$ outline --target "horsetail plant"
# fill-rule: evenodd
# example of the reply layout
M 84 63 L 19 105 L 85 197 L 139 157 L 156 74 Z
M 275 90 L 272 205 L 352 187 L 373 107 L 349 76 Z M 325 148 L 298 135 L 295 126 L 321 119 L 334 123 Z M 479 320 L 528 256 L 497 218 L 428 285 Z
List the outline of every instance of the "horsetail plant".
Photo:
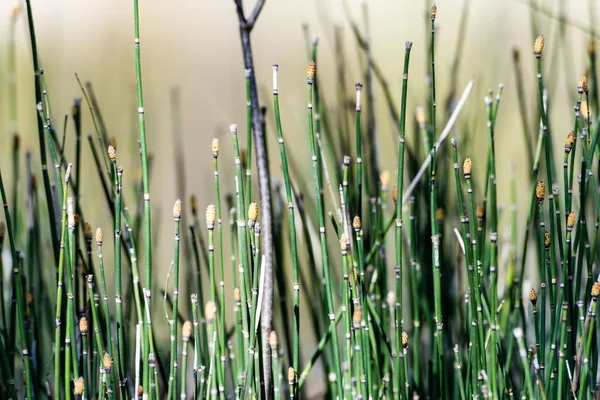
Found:
M 364 24 L 354 23 L 345 8 L 359 55 L 361 76 L 351 99 L 347 79 L 354 70 L 344 58 L 342 29 L 335 29 L 335 94 L 323 73 L 317 81 L 316 60 L 324 60 L 321 70 L 328 71 L 326 48 L 308 40 L 307 109 L 305 126 L 286 125 L 280 106 L 295 99 L 280 92 L 279 67 L 273 64 L 273 117 L 260 108 L 250 34 L 266 2 L 259 0 L 247 17 L 241 0 L 235 0 L 244 57 L 246 137 L 239 140 L 236 124 L 230 126 L 231 137 L 214 139 L 211 144 L 213 180 L 202 228 L 196 196 L 190 195 L 189 252 L 179 259 L 182 202 L 174 204 L 173 292 L 163 288 L 168 326 L 152 326 L 155 265 L 151 259 L 159 243 L 151 225 L 150 184 L 151 133 L 146 127 L 142 81 L 138 0 L 133 0 L 134 56 L 139 144 L 134 161 L 141 165 L 141 177 L 129 185 L 117 163 L 116 145 L 90 84 L 75 76 L 88 109 L 75 99 L 62 127 L 48 89 L 53 88 L 39 61 L 30 0 L 25 1 L 33 62 L 36 117 L 41 165 L 34 164 L 15 104 L 21 87 L 10 81 L 9 194 L 0 180 L 5 219 L 0 224 L 0 251 L 7 233 L 11 248 L 0 260 L 0 398 L 113 399 L 206 398 L 269 399 L 321 397 L 345 399 L 472 398 L 597 398 L 598 349 L 596 305 L 600 290 L 596 274 L 600 204 L 598 173 L 597 75 L 593 40 L 587 55 L 590 68 L 582 79 L 541 62 L 548 50 L 554 60 L 571 54 L 539 35 L 533 46 L 537 74 L 526 79 L 515 51 L 513 55 L 526 165 L 531 174 L 511 173 L 508 194 L 504 195 L 505 117 L 498 113 L 504 90 L 503 84 L 463 116 L 472 81 L 457 103 L 454 99 L 459 70 L 451 70 L 449 93 L 442 92 L 448 71 L 436 67 L 436 6 L 425 4 L 427 34 L 423 50 L 427 54 L 425 95 L 409 96 L 408 76 L 412 42 L 406 41 L 401 84 L 393 85 L 373 52 L 368 12 L 363 8 Z M 560 117 L 556 81 L 562 79 L 578 91 L 566 91 L 575 110 L 564 143 L 562 179 L 555 159 L 550 126 Z M 380 84 L 397 142 L 397 159 L 379 151 L 378 131 L 385 125 L 375 109 Z M 95 169 L 111 220 L 99 220 L 85 178 L 88 166 Z M 8 72 L 14 75 L 18 58 L 17 13 L 10 19 Z M 466 123 L 478 115 L 487 126 L 487 155 L 466 157 L 475 150 L 473 135 L 485 126 Z M 265 129 L 273 120 L 280 160 L 268 156 Z M 224 142 L 233 147 L 232 180 L 222 162 Z M 114 249 L 107 248 L 102 228 L 93 235 L 92 224 L 112 226 Z M 193 294 L 184 300 L 178 296 L 189 264 Z M 223 238 L 222 205 L 230 213 L 229 237 Z M 82 132 L 91 127 L 95 133 L 88 137 L 90 159 L 80 143 Z M 573 26 L 573 21 L 544 19 L 542 26 L 551 27 Z M 437 114 L 437 101 L 446 94 L 449 117 Z M 312 181 L 305 176 L 308 160 L 295 157 L 310 149 Z M 535 103 L 526 97 L 527 83 L 536 84 Z M 406 120 L 411 101 L 427 106 L 414 108 L 414 119 Z M 276 318 L 272 321 L 274 281 L 277 285 Z M 456 53 L 462 53 L 464 24 L 460 30 Z M 224 273 L 225 257 L 229 257 L 233 275 Z M 139 242 L 144 241 L 143 261 L 137 259 Z M 125 202 L 131 192 L 136 207 L 128 209 Z M 536 31 L 539 6 L 531 6 Z M 528 193 L 518 197 L 518 187 L 525 185 Z M 252 180 L 252 164 L 256 165 L 258 179 Z M 39 269 L 51 260 L 54 270 Z M 329 257 L 336 245 L 341 257 Z M 538 131 L 535 147 L 531 127 Z M 508 197 L 511 209 L 501 207 Z M 251 195 L 259 188 L 260 200 Z M 450 147 L 444 142 L 452 132 Z

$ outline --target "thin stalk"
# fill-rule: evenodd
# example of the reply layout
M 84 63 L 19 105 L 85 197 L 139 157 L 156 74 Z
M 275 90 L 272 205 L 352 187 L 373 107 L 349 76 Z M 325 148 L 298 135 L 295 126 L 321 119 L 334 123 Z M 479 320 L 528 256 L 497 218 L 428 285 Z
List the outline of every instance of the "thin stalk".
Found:
M 403 218 L 402 201 L 396 201 L 396 208 L 395 212 L 396 216 L 395 243 L 396 250 L 395 271 L 396 291 L 395 314 L 394 312 L 395 320 L 394 324 L 396 332 L 396 346 L 399 352 L 403 319 L 402 301 L 403 299 L 402 281 L 403 275 L 403 234 L 402 230 Z M 398 150 L 397 191 L 397 198 L 401 199 L 403 195 L 404 161 L 405 139 L 405 131 L 407 100 L 408 82 L 408 71 L 412 42 L 409 41 L 405 43 L 405 50 L 402 91 L 402 104 L 400 114 L 400 128 Z M 399 353 L 394 360 L 394 367 L 397 372 L 393 376 L 397 376 L 408 373 L 408 371 L 401 371 L 402 366 L 400 360 Z M 399 380 L 394 386 L 394 390 L 400 391 Z
M 242 311 L 244 346 L 243 351 L 246 355 L 249 347 L 249 317 L 248 302 L 250 294 L 249 286 L 250 284 L 250 270 L 248 250 L 247 244 L 248 242 L 246 224 L 246 210 L 245 206 L 242 171 L 237 132 L 237 128 L 234 124 L 229 127 L 233 137 L 235 163 L 236 165 L 236 196 L 237 202 L 236 206 L 237 214 L 237 227 L 239 262 L 240 287 L 242 306 Z
M 274 399 L 279 400 L 281 397 L 281 377 L 279 361 L 278 347 L 278 343 L 277 336 L 274 330 L 270 332 L 269 339 L 269 343 L 271 352 L 272 364 L 273 385 Z M 290 391 L 290 400 L 294 397 L 295 393 L 294 389 L 295 381 L 295 376 L 293 376 L 291 380 Z M 289 379 L 290 374 L 288 371 L 288 381 Z M 292 369 L 292 374 L 295 375 L 294 371 Z
M 75 248 L 75 231 L 76 227 L 75 206 L 75 202 L 73 197 L 67 198 L 67 217 L 69 233 L 68 242 L 68 247 L 71 255 L 68 257 L 66 274 L 67 276 L 67 333 L 65 336 L 65 344 L 69 338 L 69 345 L 77 345 L 75 323 L 76 323 L 74 294 L 75 268 L 76 257 Z M 79 373 L 79 365 L 77 351 L 69 349 L 71 351 L 71 355 L 73 370 L 73 380 L 77 380 Z M 65 351 L 65 360 L 70 362 L 69 355 Z M 65 378 L 71 379 L 68 373 Z M 65 390 L 70 386 L 66 385 Z
M 19 236 L 19 213 L 18 205 L 19 201 L 20 175 L 19 171 L 20 161 L 20 138 L 15 130 L 13 138 L 13 151 L 11 152 L 12 158 L 12 175 L 13 180 L 12 191 L 12 209 L 14 236 L 18 242 Z M 11 123 L 14 124 L 16 130 L 16 115 L 11 115 Z M 17 103 L 16 99 L 14 96 L 9 103 Z M 17 105 L 11 105 L 11 110 Z M 14 75 L 13 77 L 16 82 L 16 78 Z
M 7 315 L 5 301 L 4 273 L 4 264 L 2 259 L 0 256 L 0 312 L 2 319 L 2 335 L 4 342 L 7 342 L 9 338 L 9 334 L 8 333 L 9 329 L 7 321 Z M 0 254 L 2 254 L 4 247 L 4 242 L 6 230 L 6 226 L 4 222 L 0 222 Z
M 177 319 L 178 311 L 179 283 L 179 261 L 180 239 L 180 226 L 182 207 L 181 200 L 178 199 L 175 203 L 173 209 L 174 231 L 174 257 L 173 261 L 174 271 L 173 294 L 173 300 L 172 319 L 169 321 L 171 338 L 169 371 L 170 371 L 168 386 L 168 390 L 169 396 L 166 398 L 171 399 L 173 395 L 177 393 L 178 388 L 176 371 L 177 369 L 177 333 L 178 323 Z
M 198 300 L 198 294 L 191 294 L 191 300 L 193 319 L 194 341 L 195 357 L 194 366 L 194 370 L 193 372 L 195 385 L 194 386 L 194 399 L 198 398 L 197 397 L 197 384 L 198 376 L 203 370 L 204 366 L 201 361 L 205 359 L 204 358 L 201 352 L 202 347 L 200 343 L 202 339 L 201 339 L 199 327 L 200 323 L 198 319 L 198 307 L 199 309 Z M 203 383 L 204 377 L 201 373 L 201 384 Z M 206 334 L 202 337 L 207 338 Z M 202 393 L 202 389 L 200 389 L 200 393 Z
M 462 367 L 461 358 L 459 354 L 458 348 L 458 344 L 454 346 L 455 362 L 455 367 L 456 371 L 459 390 L 461 400 L 466 400 L 466 398 L 464 384 L 462 376 Z
M 430 11 L 431 29 L 431 40 L 430 44 L 431 64 L 431 96 L 430 113 L 431 137 L 430 142 L 433 146 L 433 151 L 431 163 L 430 190 L 430 210 L 432 246 L 432 263 L 434 267 L 434 295 L 435 299 L 434 303 L 436 324 L 434 333 L 437 349 L 437 358 L 434 363 L 434 369 L 439 380 L 439 387 L 438 394 L 441 394 L 443 398 L 447 398 L 447 391 L 444 385 L 445 381 L 444 366 L 444 347 L 442 311 L 441 298 L 441 268 L 439 256 L 439 244 L 440 236 L 435 218 L 435 214 L 437 210 L 436 176 L 436 156 L 437 150 L 434 144 L 437 133 L 436 102 L 435 56 L 435 48 L 434 44 L 435 32 L 435 20 L 437 13 L 437 8 L 434 4 Z
M 530 373 L 530 365 L 527 359 L 527 352 L 524 341 L 523 336 L 523 332 L 522 328 L 518 327 L 513 330 L 513 333 L 517 341 L 519 349 L 519 353 L 521 360 L 522 367 L 524 372 L 525 381 L 524 390 L 526 389 L 529 395 L 528 399 L 529 398 L 534 398 L 534 393 L 533 386 Z
M 563 302 L 562 306 L 561 319 L 561 329 L 559 349 L 558 374 L 557 384 L 558 386 L 557 392 L 558 398 L 564 398 L 568 397 L 564 390 L 567 388 L 563 386 L 566 380 L 568 382 L 564 375 L 565 373 L 565 364 L 568 360 L 565 360 L 566 347 L 567 325 L 567 320 L 568 306 L 567 302 Z
M 463 236 L 467 242 L 465 254 L 467 267 L 469 303 L 471 307 L 470 339 L 474 349 L 473 353 L 474 355 L 475 365 L 470 365 L 471 375 L 471 384 L 474 389 L 477 384 L 477 374 L 480 369 L 479 363 L 480 359 L 479 353 L 481 346 L 479 342 L 478 330 L 479 322 L 477 318 L 477 303 L 475 300 L 475 294 L 478 290 L 475 284 L 473 257 L 473 247 L 470 245 L 472 232 L 470 231 L 469 218 L 463 200 L 463 195 L 459 169 L 457 143 L 455 137 L 452 140 L 452 151 L 454 166 L 457 196 L 462 232 Z M 465 178 L 470 179 L 472 167 L 471 158 L 466 158 L 462 167 Z M 415 292 L 412 296 L 419 296 Z
M 356 205 L 357 215 L 362 219 L 362 205 L 363 179 L 364 173 L 363 173 L 362 144 L 361 119 L 361 96 L 362 84 L 360 83 L 355 84 L 356 90 L 356 105 L 355 128 L 355 132 L 356 152 L 357 156 L 356 160 L 357 166 L 356 175 Z
M 112 336 L 112 329 L 111 324 L 106 281 L 104 267 L 104 261 L 102 249 L 103 241 L 103 233 L 100 227 L 96 232 L 96 237 L 97 249 L 101 279 L 102 299 L 105 328 L 106 342 L 107 343 L 106 352 L 112 359 L 114 359 L 115 349 L 114 342 Z M 110 387 L 112 380 L 112 376 L 109 375 L 108 381 Z M 105 354 L 101 351 L 101 355 Z M 118 379 L 117 375 L 114 379 Z
M 59 260 L 60 247 L 59 240 L 59 232 L 57 228 L 55 211 L 48 169 L 47 160 L 46 145 L 44 135 L 44 129 L 42 121 L 38 119 L 38 134 L 40 149 L 41 166 L 49 218 L 50 222 L 50 228 L 53 246 L 52 245 L 55 262 L 58 266 Z M 26 4 L 28 24 L 32 54 L 32 59 L 34 78 L 36 104 L 42 103 L 42 94 L 39 76 L 39 62 L 37 48 L 37 44 L 31 6 L 31 0 L 26 0 Z
M 61 231 L 59 265 L 57 278 L 56 309 L 56 319 L 55 338 L 54 342 L 55 346 L 54 367 L 55 397 L 60 398 L 60 391 L 61 385 L 59 379 L 62 374 L 61 371 L 61 361 L 60 348 L 59 344 L 61 340 L 61 322 L 63 291 L 63 282 L 65 259 L 65 247 L 67 223 L 67 205 L 66 190 L 63 195 L 62 203 Z M 68 182 L 70 175 L 70 169 L 68 166 L 65 176 L 65 182 Z
M 190 321 L 186 321 L 182 328 L 182 336 L 183 346 L 181 354 L 182 365 L 181 372 L 181 390 L 180 399 L 187 399 L 187 380 L 186 382 L 187 374 L 187 364 L 188 348 L 191 334 L 192 330 L 192 325 Z
M 583 364 L 581 370 L 581 382 L 579 385 L 578 399 L 584 399 L 584 391 L 586 387 L 586 380 L 588 377 L 589 365 L 589 361 L 594 333 L 596 310 L 597 300 L 600 293 L 600 283 L 595 282 L 592 288 L 590 305 L 588 311 L 585 323 L 585 332 L 580 343 L 580 353 L 585 343 L 585 353 L 583 357 Z M 575 370 L 576 375 L 573 382 L 573 386 L 577 388 L 577 373 L 579 369 Z M 581 353 L 578 358 L 578 362 L 581 362 Z
M 207 301 L 205 309 L 206 320 L 208 335 L 209 339 L 209 351 L 211 352 L 209 369 L 207 382 L 206 393 L 207 399 L 210 395 L 210 399 L 217 399 L 217 394 L 218 394 L 215 369 L 217 349 L 216 348 L 218 345 L 216 339 L 217 333 L 214 327 L 214 316 L 216 312 L 216 304 L 211 301 Z
M 136 76 L 137 98 L 141 158 L 144 199 L 144 230 L 145 252 L 145 286 L 144 290 L 149 294 L 152 289 L 152 249 L 150 193 L 147 144 L 143 92 L 142 82 L 141 59 L 139 21 L 138 0 L 133 0 L 134 30 L 134 51 Z M 144 333 L 144 349 L 143 366 L 149 366 L 149 350 L 150 322 L 146 321 Z M 144 380 L 144 394 L 147 394 L 146 390 L 149 388 L 150 370 L 145 367 Z
M 292 367 L 295 373 L 294 375 L 295 379 L 299 370 L 300 354 L 300 294 L 299 271 L 299 265 L 297 244 L 295 215 L 294 210 L 294 197 L 292 191 L 288 164 L 282 129 L 279 105 L 278 72 L 278 66 L 273 64 L 273 97 L 275 118 L 283 172 L 288 212 L 289 226 L 289 235 L 291 251 L 292 265 L 292 282 L 294 294 L 293 305 L 294 326 L 293 337 L 293 346 Z M 293 385 L 295 389 L 296 382 L 294 381 Z
M 143 322 L 142 299 L 140 295 L 140 283 L 137 254 L 136 247 L 130 220 L 128 209 L 124 207 L 123 212 L 125 227 L 129 237 L 128 245 L 131 262 L 132 278 L 137 318 L 137 323 L 143 327 Z
M 213 167 L 214 173 L 215 193 L 217 232 L 217 242 L 219 257 L 219 318 L 219 330 L 221 357 L 221 369 L 225 374 L 226 347 L 225 332 L 226 324 L 224 270 L 223 245 L 222 209 L 221 207 L 220 184 L 218 170 L 218 139 L 217 142 L 217 148 L 214 147 L 215 139 L 213 139 L 212 151 L 214 160 Z M 251 180 L 247 175 L 247 183 Z M 250 158 L 250 154 L 248 154 L 248 158 Z
M 88 349 L 88 320 L 84 315 L 79 321 L 79 328 L 81 336 L 82 351 L 81 356 L 83 367 L 83 378 L 84 384 L 83 399 L 85 400 L 92 397 L 91 391 L 89 369 L 90 365 L 90 361 Z
M 123 395 L 125 394 L 125 350 L 125 344 L 122 305 L 122 282 L 121 259 L 121 229 L 122 177 L 123 171 L 122 167 L 116 167 L 115 159 L 111 158 L 113 169 L 115 176 L 115 192 L 114 233 L 115 237 L 114 242 L 115 278 L 115 299 L 117 332 L 117 345 L 118 353 L 115 358 L 115 364 L 120 393 Z
M 214 249 L 214 230 L 216 219 L 216 208 L 212 203 L 207 207 L 206 214 L 206 224 L 208 232 L 209 273 L 210 279 L 210 292 L 211 300 L 214 304 L 218 304 L 215 272 Z M 220 318 L 216 323 L 215 332 L 219 338 L 223 337 L 216 344 L 216 354 L 217 366 L 215 364 L 217 388 L 224 386 L 224 363 L 221 362 L 225 349 L 224 344 L 224 333 L 220 324 Z M 223 347 L 221 347 L 221 343 L 223 343 Z
M 351 304 L 348 272 L 347 257 L 347 248 L 348 244 L 345 234 L 342 234 L 340 242 L 342 252 L 343 268 L 342 270 L 344 279 L 342 289 L 342 310 L 344 322 L 343 329 L 345 339 L 344 343 L 345 355 L 343 362 L 344 365 L 343 372 L 344 373 L 342 382 L 344 390 L 344 398 L 351 398 L 352 386 L 352 370 L 351 365 L 352 365 L 351 322 Z
M 333 326 L 330 325 L 317 345 L 317 347 L 304 368 L 301 373 L 298 382 L 298 391 L 301 389 L 312 368 L 318 359 L 321 355 L 327 345 L 329 340 L 336 330 L 336 327 L 342 317 L 342 312 L 341 308 L 336 312 Z
M 496 171 L 495 154 L 494 133 L 492 99 L 488 97 L 486 100 L 487 113 L 488 117 L 489 147 L 490 163 L 489 162 L 490 173 L 488 178 L 490 185 L 490 206 L 491 210 L 490 237 L 491 246 L 490 265 L 489 269 L 490 273 L 490 310 L 492 318 L 490 322 L 491 333 L 490 354 L 491 371 L 490 378 L 492 396 L 495 400 L 498 396 L 497 377 L 497 368 L 498 364 L 497 351 L 497 315 L 496 310 L 498 306 L 497 289 L 497 273 L 496 269 L 498 264 L 498 247 L 497 243 L 498 235 L 498 217 L 496 187 Z
M 325 277 L 326 285 L 326 294 L 327 310 L 332 331 L 335 331 L 335 318 L 333 300 L 333 292 L 329 261 L 326 235 L 324 217 L 324 210 L 323 191 L 321 179 L 321 171 L 313 127 L 313 86 L 316 69 L 314 62 L 310 62 L 307 71 L 308 107 L 308 132 L 311 148 L 313 172 L 313 177 L 315 184 L 315 194 L 317 203 L 321 250 L 323 272 Z M 343 390 L 342 385 L 341 362 L 339 350 L 339 343 L 337 335 L 333 333 L 332 338 L 333 362 L 335 366 L 337 390 L 341 394 Z

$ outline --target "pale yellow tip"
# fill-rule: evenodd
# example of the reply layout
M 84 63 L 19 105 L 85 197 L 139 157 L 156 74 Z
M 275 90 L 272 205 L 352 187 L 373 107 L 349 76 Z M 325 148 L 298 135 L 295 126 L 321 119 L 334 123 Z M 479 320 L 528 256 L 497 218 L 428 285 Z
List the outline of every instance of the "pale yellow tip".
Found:
M 380 175 L 380 179 L 382 186 L 383 187 L 387 187 L 390 181 L 390 172 L 387 170 L 383 170 Z
M 468 157 L 464 160 L 463 167 L 463 173 L 466 177 L 466 175 L 470 175 L 472 170 L 472 161 L 470 157 Z
M 248 219 L 255 222 L 258 218 L 259 214 L 259 208 L 257 203 L 253 202 L 249 204 L 248 211 Z
M 570 212 L 567 218 L 567 227 L 568 229 L 572 229 L 575 224 L 576 220 L 576 217 L 574 212 Z
M 208 301 L 205 306 L 205 318 L 210 324 L 213 321 L 217 310 L 216 311 L 216 306 L 215 302 L 211 301 Z
M 426 120 L 424 108 L 419 106 L 416 110 L 415 115 L 416 122 L 418 123 L 420 127 L 423 127 L 425 123 L 425 119 Z
M 584 76 L 580 79 L 579 86 L 582 88 L 583 92 L 588 93 L 589 91 L 588 81 L 586 76 Z
M 219 138 L 213 138 L 211 145 L 211 148 L 214 155 L 217 156 L 219 152 L 220 148 Z
M 182 329 L 182 336 L 184 340 L 189 339 L 189 338 L 192 334 L 192 323 L 188 320 L 184 322 Z
M 580 112 L 583 119 L 587 120 L 589 115 L 588 110 L 588 105 L 587 101 L 583 100 L 581 103 L 580 108 Z
M 214 223 L 216 219 L 216 209 L 215 205 L 211 204 L 207 207 L 206 212 L 206 218 L 207 226 L 208 226 L 210 230 L 214 225 Z
M 74 386 L 74 394 L 77 396 L 81 396 L 84 390 L 84 381 L 83 377 L 80 377 L 75 381 Z
M 79 326 L 81 333 L 87 333 L 88 329 L 88 322 L 86 317 L 85 316 L 81 318 L 79 322 Z
M 107 353 L 105 353 L 103 359 L 103 365 L 105 370 L 109 370 L 110 369 L 112 364 L 112 360 L 109 354 Z
M 545 186 L 544 182 L 541 181 L 537 183 L 535 190 L 536 197 L 538 201 L 538 202 L 542 202 L 544 200 L 545 192 Z
M 109 145 L 108 148 L 108 155 L 111 161 L 114 162 L 116 161 L 116 150 L 114 146 L 113 145 Z
M 270 332 L 269 337 L 269 343 L 270 347 L 276 347 L 278 344 L 278 340 L 276 332 L 274 330 Z
M 534 45 L 534 53 L 537 55 L 541 55 L 542 52 L 544 47 L 545 41 L 544 35 L 539 35 L 536 39 Z
M 173 216 L 175 219 L 179 219 L 181 217 L 182 207 L 182 203 L 180 199 L 179 199 L 174 203 L 173 210 Z
M 537 302 L 537 294 L 536 290 L 532 288 L 530 291 L 529 296 L 529 298 L 532 304 L 535 305 Z
M 310 79 L 314 79 L 316 71 L 316 64 L 312 61 L 308 64 L 307 71 L 307 78 Z
M 103 232 L 101 228 L 99 226 L 96 231 L 95 238 L 96 238 L 96 242 L 101 243 L 103 242 Z
M 389 291 L 386 297 L 386 301 L 389 307 L 391 308 L 395 307 L 396 300 L 396 296 L 394 291 Z

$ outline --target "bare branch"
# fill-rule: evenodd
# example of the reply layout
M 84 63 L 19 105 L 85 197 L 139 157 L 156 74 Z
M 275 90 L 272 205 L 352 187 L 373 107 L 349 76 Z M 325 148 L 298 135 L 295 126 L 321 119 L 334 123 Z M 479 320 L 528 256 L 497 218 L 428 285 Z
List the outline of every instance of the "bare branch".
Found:
M 263 6 L 264 6 L 265 0 L 258 0 L 256 4 L 254 9 L 249 17 L 246 21 L 246 29 L 251 30 L 252 30 L 253 26 L 262 10 Z M 235 1 L 239 1 L 241 0 L 237 0 Z
M 242 0 L 234 0 L 234 1 L 236 5 L 236 9 L 240 25 L 241 28 L 246 28 L 247 24 L 247 22 L 244 16 L 244 13 L 242 4 Z

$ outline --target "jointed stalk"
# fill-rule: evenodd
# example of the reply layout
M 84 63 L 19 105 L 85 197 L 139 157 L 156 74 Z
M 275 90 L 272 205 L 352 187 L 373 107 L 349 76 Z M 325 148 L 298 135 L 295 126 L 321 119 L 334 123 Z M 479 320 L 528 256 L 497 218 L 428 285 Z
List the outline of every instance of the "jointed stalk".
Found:
M 182 365 L 181 372 L 181 390 L 180 399 L 186 399 L 187 397 L 186 393 L 187 393 L 186 381 L 187 375 L 187 359 L 189 342 L 192 332 L 192 324 L 189 320 L 184 323 L 182 328 L 182 332 L 183 348 L 181 354 Z
M 219 332 L 221 355 L 221 371 L 225 372 L 226 347 L 225 338 L 226 321 L 225 312 L 225 296 L 223 246 L 223 238 L 222 215 L 220 191 L 220 186 L 218 170 L 218 154 L 219 148 L 218 139 L 213 139 L 212 146 L 212 150 L 214 161 L 214 174 L 216 206 L 217 238 L 218 253 L 219 255 L 219 312 Z M 250 177 L 247 175 L 247 183 L 249 187 Z M 247 158 L 251 158 L 249 154 Z
M 401 337 L 403 316 L 402 309 L 402 301 L 403 297 L 402 284 L 403 270 L 402 266 L 403 260 L 403 253 L 402 226 L 403 222 L 402 205 L 402 201 L 396 201 L 396 208 L 395 212 L 396 216 L 395 244 L 396 250 L 395 270 L 396 292 L 395 314 L 396 346 L 400 353 L 400 343 Z M 402 97 L 402 105 L 400 115 L 400 132 L 398 150 L 397 191 L 397 198 L 401 199 L 403 195 L 404 161 L 405 139 L 405 131 L 407 99 L 408 83 L 408 72 L 410 53 L 412 46 L 412 42 L 406 42 L 405 47 L 404 69 L 403 74 Z M 396 354 L 396 359 L 394 360 L 395 376 L 408 373 L 408 371 L 401 372 L 402 364 L 401 366 L 399 354 Z M 394 390 L 400 391 L 399 380 L 394 386 Z
M 240 278 L 239 283 L 242 305 L 242 317 L 243 325 L 244 347 L 243 351 L 246 356 L 249 346 L 249 335 L 250 335 L 248 302 L 250 295 L 250 267 L 247 242 L 248 243 L 246 224 L 246 210 L 245 206 L 242 171 L 237 132 L 237 127 L 231 124 L 230 128 L 233 138 L 235 163 L 236 165 L 236 196 L 237 202 L 236 206 L 237 214 L 237 232 L 239 260 L 239 274 Z
M 475 284 L 473 256 L 473 247 L 471 243 L 472 232 L 470 231 L 469 218 L 464 203 L 460 175 L 458 159 L 457 143 L 455 138 L 452 139 L 452 152 L 454 165 L 456 186 L 459 212 L 463 238 L 466 242 L 465 250 L 468 282 L 468 291 L 471 309 L 471 317 L 470 340 L 474 348 L 474 358 L 473 356 L 474 365 L 470 365 L 471 373 L 471 387 L 473 391 L 477 385 L 477 374 L 480 369 L 479 364 L 480 358 L 479 353 L 483 347 L 479 342 L 477 311 L 477 303 L 475 299 L 475 293 L 479 291 Z M 463 164 L 463 173 L 465 177 L 470 177 L 472 170 L 472 162 L 470 158 L 466 158 Z
M 495 400 L 498 396 L 497 389 L 497 369 L 498 365 L 497 350 L 497 328 L 496 321 L 497 298 L 497 279 L 498 251 L 497 238 L 498 240 L 498 225 L 496 185 L 496 170 L 495 155 L 494 134 L 492 100 L 491 98 L 486 98 L 486 103 L 488 114 L 489 148 L 490 161 L 489 165 L 490 171 L 489 177 L 490 185 L 490 211 L 491 216 L 490 231 L 491 251 L 489 272 L 490 270 L 490 291 L 489 295 L 491 320 L 491 329 L 490 358 L 491 370 L 490 379 L 492 395 Z
M 279 107 L 278 72 L 278 66 L 273 64 L 273 95 L 275 119 L 280 151 L 286 194 L 289 223 L 289 232 L 292 262 L 292 276 L 294 296 L 293 311 L 294 324 L 293 339 L 293 348 L 292 367 L 294 370 L 294 377 L 296 377 L 299 371 L 300 323 L 300 294 L 299 271 L 299 266 L 296 233 L 296 226 L 294 210 L 294 197 L 292 191 L 286 149 L 284 143 Z M 294 389 L 296 384 L 294 380 Z
M 115 301 L 117 332 L 117 355 L 115 356 L 116 378 L 118 379 L 119 391 L 123 396 L 125 393 L 125 375 L 123 371 L 126 369 L 125 354 L 125 341 L 123 320 L 122 299 L 122 285 L 121 256 L 121 229 L 122 177 L 123 171 L 122 167 L 116 167 L 116 153 L 114 148 L 109 144 L 109 156 L 112 165 L 115 182 L 115 192 L 114 233 L 115 237 L 114 241 L 115 281 Z
M 138 0 L 133 0 L 135 65 L 136 75 L 137 99 L 141 158 L 144 199 L 144 229 L 145 251 L 145 292 L 149 298 L 152 288 L 152 257 L 151 242 L 152 238 L 151 223 L 150 192 L 148 165 L 148 157 L 146 133 L 141 64 L 140 34 L 139 21 Z M 144 361 L 143 365 L 148 366 L 149 350 L 150 322 L 146 321 L 144 333 Z M 143 388 L 146 395 L 149 386 L 149 378 L 150 370 L 145 367 Z M 148 302 L 152 299 L 148 298 Z
M 173 264 L 174 268 L 173 299 L 172 319 L 169 321 L 170 325 L 171 342 L 170 351 L 170 362 L 169 366 L 170 374 L 168 386 L 168 393 L 172 396 L 176 395 L 178 387 L 177 382 L 177 337 L 178 319 L 177 321 L 178 311 L 179 283 L 179 258 L 180 236 L 180 224 L 182 208 L 181 200 L 177 200 L 174 205 L 173 209 L 174 229 L 175 230 L 174 235 L 175 244 Z M 172 399 L 169 395 L 168 400 Z
M 308 102 L 308 131 L 310 142 L 312 156 L 313 176 L 315 184 L 315 193 L 317 205 L 322 261 L 322 267 L 326 283 L 326 294 L 327 310 L 329 317 L 331 330 L 335 332 L 335 318 L 333 300 L 333 291 L 331 278 L 324 218 L 324 210 L 323 191 L 321 179 L 321 171 L 319 159 L 313 127 L 313 106 L 312 102 L 313 98 L 313 86 L 316 70 L 316 66 L 314 62 L 310 62 L 307 70 Z M 339 351 L 339 343 L 337 335 L 332 334 L 333 362 L 335 367 L 337 390 L 340 395 L 343 391 L 342 385 L 341 362 Z
M 65 191 L 63 195 L 62 204 L 61 231 L 60 250 L 57 287 L 56 300 L 56 314 L 55 345 L 54 368 L 55 394 L 56 398 L 60 398 L 60 389 L 61 385 L 59 379 L 62 375 L 61 370 L 61 360 L 60 349 L 58 346 L 61 340 L 61 322 L 63 291 L 63 282 L 65 259 L 65 247 L 67 224 L 67 200 Z M 69 181 L 71 168 L 67 167 L 67 171 L 65 175 L 65 182 Z M 8 225 L 9 233 L 10 235 L 10 225 Z

